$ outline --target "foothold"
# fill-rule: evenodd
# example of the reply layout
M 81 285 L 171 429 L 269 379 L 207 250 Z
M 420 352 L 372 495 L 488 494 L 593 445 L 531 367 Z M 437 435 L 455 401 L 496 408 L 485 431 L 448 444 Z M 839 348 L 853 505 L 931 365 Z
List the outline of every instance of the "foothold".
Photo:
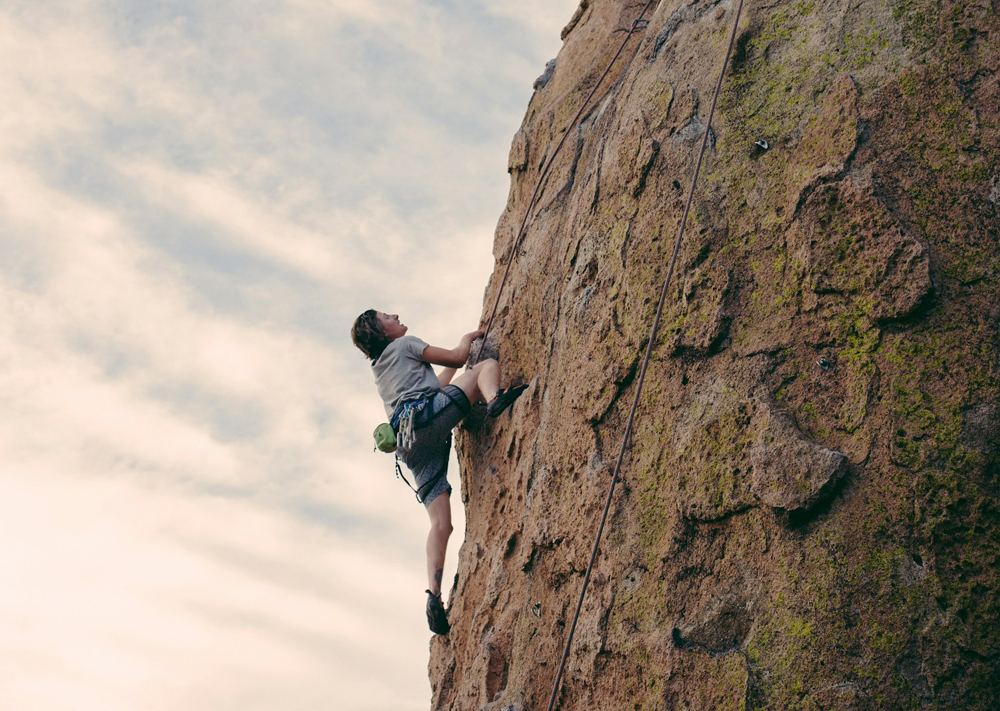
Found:
M 823 371 L 827 371 L 831 368 L 831 364 L 829 360 L 824 357 L 820 357 L 817 362 L 819 366 Z
M 541 604 L 539 603 L 535 603 L 535 605 L 531 608 L 532 614 L 536 617 L 540 617 L 541 608 Z
M 755 146 L 764 151 L 769 150 L 769 145 L 767 141 L 763 139 L 759 139 L 755 142 Z

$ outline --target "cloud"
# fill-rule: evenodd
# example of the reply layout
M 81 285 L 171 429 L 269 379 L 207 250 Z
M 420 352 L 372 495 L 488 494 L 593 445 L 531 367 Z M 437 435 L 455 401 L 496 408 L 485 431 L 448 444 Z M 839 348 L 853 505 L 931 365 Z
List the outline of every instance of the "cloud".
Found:
M 261 688 L 267 678 L 273 697 L 279 689 L 293 700 L 304 682 L 312 699 L 339 700 L 349 708 L 378 708 L 365 702 L 387 694 L 368 685 L 343 685 L 343 674 L 363 676 L 379 664 L 389 664 L 411 684 L 423 674 L 411 672 L 403 639 L 427 640 L 414 611 L 399 604 L 394 591 L 419 587 L 418 574 L 384 561 L 378 547 L 348 546 L 334 532 L 218 497 L 198 500 L 134 486 L 124 480 L 92 482 L 35 469 L 34 477 L 0 481 L 0 508 L 6 526 L 16 526 L 31 547 L 15 547 L 0 573 L 0 619 L 7 632 L 0 644 L 0 658 L 14 665 L 0 667 L 6 703 L 13 708 L 39 708 L 34 680 L 39 672 L 67 694 L 86 690 L 113 703 L 98 708 L 206 708 L 198 699 L 217 698 L 212 708 L 275 708 L 260 699 L 251 702 L 247 688 Z M 79 708 L 76 697 L 54 698 L 51 708 Z M 309 708 L 315 706 L 293 704 L 282 708 Z M 421 704 L 401 704 L 399 708 L 417 708 Z
M 159 165 L 149 163 L 126 166 L 122 172 L 139 183 L 151 201 L 173 206 L 187 213 L 189 219 L 211 222 L 218 234 L 224 236 L 240 249 L 252 251 L 256 257 L 274 264 L 284 266 L 315 279 L 344 280 L 351 271 L 361 268 L 363 273 L 354 276 L 370 279 L 374 276 L 366 264 L 351 264 L 348 258 L 328 236 L 298 226 L 288 216 L 277 214 L 271 206 L 259 204 L 259 195 L 243 194 L 228 181 L 201 173 L 184 173 Z
M 320 0 L 244 3 L 14 2 L 0 11 L 0 89 L 12 110 L 0 115 L 0 395 L 0 534 L 9 542 L 0 571 L 0 698 L 5 706 L 36 709 L 299 708 L 405 709 L 426 707 L 423 541 L 427 518 L 393 474 L 391 458 L 371 452 L 370 431 L 384 416 L 366 364 L 346 338 L 358 311 L 371 306 L 402 312 L 415 334 L 447 346 L 476 325 L 492 261 L 491 232 L 507 196 L 506 153 L 535 77 L 558 46 L 558 30 L 575 8 L 575 0 L 550 5 Z

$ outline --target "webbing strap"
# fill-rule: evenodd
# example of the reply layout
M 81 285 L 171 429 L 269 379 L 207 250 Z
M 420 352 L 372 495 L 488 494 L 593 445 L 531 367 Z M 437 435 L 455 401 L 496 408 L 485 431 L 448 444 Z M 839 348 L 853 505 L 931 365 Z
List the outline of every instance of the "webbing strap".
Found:
M 447 461 L 436 475 L 422 485 L 416 488 L 412 485 L 402 472 L 397 454 L 395 462 L 396 475 L 413 491 L 418 502 L 423 504 L 423 497 L 420 492 L 425 489 L 432 490 L 434 485 L 447 473 Z M 450 437 L 449 439 L 449 449 L 450 447 Z

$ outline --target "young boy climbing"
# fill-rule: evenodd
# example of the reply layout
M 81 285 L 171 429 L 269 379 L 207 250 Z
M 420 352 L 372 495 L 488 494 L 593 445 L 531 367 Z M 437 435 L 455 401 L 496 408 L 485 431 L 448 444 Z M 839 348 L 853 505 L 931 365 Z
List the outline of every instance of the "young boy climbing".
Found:
M 437 634 L 447 634 L 450 628 L 441 597 L 443 568 L 448 540 L 452 531 L 450 497 L 452 489 L 446 477 L 451 445 L 451 430 L 472 410 L 472 404 L 483 398 L 487 403 L 487 414 L 498 417 L 523 393 L 525 385 L 501 390 L 499 363 L 493 359 L 484 359 L 455 379 L 456 369 L 464 365 L 468 359 L 472 342 L 483 335 L 482 331 L 467 332 L 453 350 L 432 346 L 414 336 L 407 336 L 407 327 L 399 321 L 399 316 L 368 309 L 357 318 L 352 328 L 352 340 L 371 362 L 377 388 L 398 441 L 398 456 L 412 472 L 417 486 L 417 496 L 427 510 L 431 525 L 426 548 L 429 586 L 426 612 L 430 630 Z M 432 365 L 445 366 L 439 377 L 435 374 Z

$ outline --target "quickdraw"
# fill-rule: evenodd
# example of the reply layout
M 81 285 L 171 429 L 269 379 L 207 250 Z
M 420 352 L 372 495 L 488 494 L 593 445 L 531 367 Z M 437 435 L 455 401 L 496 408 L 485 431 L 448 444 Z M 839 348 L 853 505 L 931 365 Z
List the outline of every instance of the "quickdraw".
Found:
M 390 423 L 396 434 L 397 448 L 404 451 L 408 451 L 414 443 L 414 417 L 423 410 L 428 402 L 425 398 L 401 403 L 397 408 Z

